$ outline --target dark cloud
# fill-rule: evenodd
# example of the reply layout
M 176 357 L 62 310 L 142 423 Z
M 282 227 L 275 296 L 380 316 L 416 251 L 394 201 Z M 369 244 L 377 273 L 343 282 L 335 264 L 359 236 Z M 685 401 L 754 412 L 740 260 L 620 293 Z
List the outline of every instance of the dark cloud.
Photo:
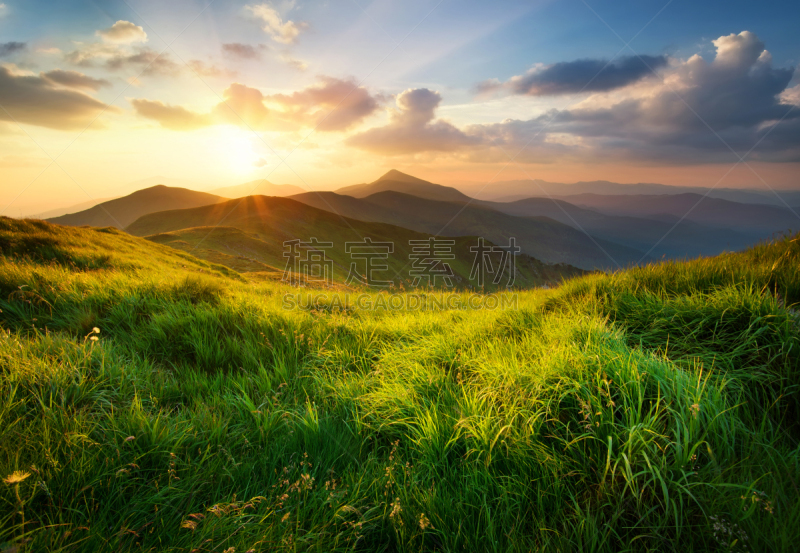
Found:
M 322 131 L 339 131 L 347 129 L 375 111 L 379 102 L 364 88 L 351 81 L 321 76 L 319 83 L 289 95 L 280 94 L 264 95 L 260 90 L 235 82 L 223 92 L 224 101 L 213 107 L 208 114 L 198 114 L 177 106 L 170 106 L 147 100 L 132 100 L 135 109 L 140 115 L 156 121 L 168 128 L 179 130 L 189 130 L 204 126 L 220 124 L 244 125 L 258 130 L 279 131 L 297 130 L 301 127 L 316 127 Z
M 227 43 L 222 45 L 222 49 L 223 53 L 232 57 L 243 59 L 260 59 L 263 53 L 268 48 L 262 44 L 255 46 L 249 44 L 235 43 Z
M 668 59 L 664 56 L 632 56 L 620 58 L 614 61 L 589 59 L 558 63 L 535 68 L 523 75 L 513 77 L 503 84 L 498 81 L 487 81 L 478 85 L 478 91 L 483 92 L 499 89 L 504 89 L 514 94 L 537 96 L 548 96 L 570 94 L 585 92 L 604 92 L 624 87 L 649 77 L 653 77 L 653 71 L 667 65 Z
M 13 42 L 0 43 L 0 57 L 8 56 L 26 49 L 26 43 L 22 42 L 15 42 L 11 41 Z
M 54 83 L 65 87 L 72 88 L 90 90 L 96 91 L 103 87 L 110 87 L 111 83 L 104 79 L 96 79 L 79 72 L 75 71 L 57 69 L 41 74 L 42 77 Z
M 9 68 L 0 66 L 0 103 L 6 108 L 0 111 L 0 119 L 63 130 L 83 128 L 90 123 L 104 110 L 116 112 L 119 110 L 81 92 L 58 87 L 47 77 L 14 74 Z
M 426 88 L 406 90 L 396 97 L 397 109 L 391 111 L 389 124 L 383 127 L 374 128 L 350 137 L 346 143 L 357 148 L 388 156 L 412 154 L 427 151 L 454 151 L 469 147 L 480 145 L 480 138 L 466 134 L 447 121 L 434 120 L 435 112 L 441 101 L 441 94 Z

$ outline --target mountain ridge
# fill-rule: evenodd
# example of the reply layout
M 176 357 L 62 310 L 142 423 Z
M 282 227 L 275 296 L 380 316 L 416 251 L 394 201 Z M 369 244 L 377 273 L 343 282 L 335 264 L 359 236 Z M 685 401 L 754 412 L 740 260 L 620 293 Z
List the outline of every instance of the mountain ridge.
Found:
M 215 195 L 183 188 L 171 187 L 164 185 L 158 185 L 134 192 L 126 196 L 104 202 L 83 211 L 47 219 L 50 223 L 74 226 L 114 227 L 124 229 L 140 217 L 147 214 L 170 209 L 194 207 L 216 203 L 227 200 Z

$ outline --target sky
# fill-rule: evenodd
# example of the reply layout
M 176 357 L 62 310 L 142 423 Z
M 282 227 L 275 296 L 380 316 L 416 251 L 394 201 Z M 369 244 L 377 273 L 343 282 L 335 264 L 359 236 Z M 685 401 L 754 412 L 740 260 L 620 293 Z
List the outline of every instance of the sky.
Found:
M 344 0 L 332 1 L 130 0 L 0 0 L 0 213 L 15 216 L 125 194 L 161 179 L 191 183 L 196 189 L 211 189 L 259 179 L 322 190 L 374 180 L 391 167 L 446 185 L 534 178 L 557 182 L 602 180 L 700 186 L 799 189 L 800 149 L 800 41 L 800 2 L 647 0 L 463 0 Z

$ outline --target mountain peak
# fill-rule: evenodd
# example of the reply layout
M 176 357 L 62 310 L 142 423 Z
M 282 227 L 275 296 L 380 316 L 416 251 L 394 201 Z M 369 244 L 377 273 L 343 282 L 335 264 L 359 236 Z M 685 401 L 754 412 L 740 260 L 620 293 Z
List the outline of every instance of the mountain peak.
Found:
M 395 169 L 391 169 L 374 182 L 389 181 L 403 182 L 422 183 L 428 183 L 430 182 L 407 174 L 402 172 Z

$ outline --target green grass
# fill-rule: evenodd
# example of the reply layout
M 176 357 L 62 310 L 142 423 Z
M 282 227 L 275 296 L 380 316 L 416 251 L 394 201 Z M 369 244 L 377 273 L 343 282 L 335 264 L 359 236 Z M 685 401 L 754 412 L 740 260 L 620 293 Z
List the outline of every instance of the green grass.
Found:
M 641 551 L 794 551 L 800 537 L 800 454 L 797 423 L 800 316 L 793 306 L 800 300 L 800 242 L 789 237 L 739 254 L 572 279 L 556 289 L 521 292 L 514 310 L 283 310 L 282 295 L 296 291 L 275 282 L 260 282 L 173 249 L 111 230 L 65 228 L 0 218 L 0 477 L 28 473 L 22 482 L 0 485 L 0 547 L 32 551 Z

